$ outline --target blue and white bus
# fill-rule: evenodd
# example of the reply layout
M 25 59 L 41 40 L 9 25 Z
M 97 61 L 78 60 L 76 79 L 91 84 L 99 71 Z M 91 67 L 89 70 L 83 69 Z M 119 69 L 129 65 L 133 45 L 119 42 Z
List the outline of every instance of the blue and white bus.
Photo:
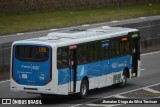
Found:
M 76 29 L 50 33 L 47 36 L 24 40 L 14 42 L 12 45 L 11 64 L 11 72 L 10 87 L 11 91 L 21 91 L 31 93 L 38 93 L 44 95 L 49 94 L 70 95 L 68 94 L 78 93 L 82 98 L 86 96 L 89 90 L 109 86 L 116 84 L 122 87 L 127 83 L 127 79 L 129 79 L 140 76 L 140 35 L 138 30 L 129 28 L 117 27 L 113 27 L 103 26 L 101 27 L 88 29 L 84 30 L 80 29 Z

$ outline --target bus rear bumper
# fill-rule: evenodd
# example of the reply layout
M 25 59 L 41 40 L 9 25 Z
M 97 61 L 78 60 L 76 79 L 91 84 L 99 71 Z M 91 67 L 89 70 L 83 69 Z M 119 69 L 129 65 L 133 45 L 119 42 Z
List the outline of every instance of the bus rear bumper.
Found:
M 49 87 L 49 84 L 48 84 L 44 86 L 30 86 L 17 84 L 14 80 L 11 79 L 10 82 L 10 90 L 16 92 L 25 92 L 29 93 L 42 94 L 55 94 L 53 88 L 54 87 Z

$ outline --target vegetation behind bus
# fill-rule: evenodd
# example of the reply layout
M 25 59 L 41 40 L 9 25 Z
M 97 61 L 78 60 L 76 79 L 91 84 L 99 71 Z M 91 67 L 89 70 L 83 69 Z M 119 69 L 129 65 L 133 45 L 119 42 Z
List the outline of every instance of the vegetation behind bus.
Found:
M 87 24 L 93 23 L 104 22 L 114 20 L 126 19 L 138 17 L 148 16 L 155 15 L 159 15 L 160 11 L 160 3 L 158 2 L 155 4 L 149 5 L 148 3 L 146 4 L 139 4 L 127 6 L 122 6 L 119 10 L 115 7 L 98 8 L 94 8 L 77 10 L 70 9 L 64 10 L 56 10 L 44 12 L 36 12 L 26 13 L 16 14 L 0 15 L 0 35 L 9 34 L 19 32 L 33 31 L 38 30 L 54 28 L 58 28 L 76 25 Z

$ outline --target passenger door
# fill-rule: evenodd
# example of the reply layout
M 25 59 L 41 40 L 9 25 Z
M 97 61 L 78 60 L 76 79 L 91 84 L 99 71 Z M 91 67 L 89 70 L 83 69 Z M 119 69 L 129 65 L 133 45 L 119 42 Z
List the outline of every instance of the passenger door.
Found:
M 133 73 L 135 73 L 135 76 L 138 76 L 138 60 L 140 60 L 140 39 L 138 35 L 139 34 L 132 34 L 132 57 L 133 61 L 132 59 L 133 69 Z M 137 35 L 137 36 L 136 37 L 136 35 Z
M 69 66 L 70 72 L 69 75 L 70 75 L 69 79 L 70 77 L 69 82 L 69 91 L 70 93 L 75 92 L 76 92 L 76 81 L 77 77 L 76 79 L 77 73 L 77 45 L 72 45 L 74 46 L 70 46 L 69 49 Z

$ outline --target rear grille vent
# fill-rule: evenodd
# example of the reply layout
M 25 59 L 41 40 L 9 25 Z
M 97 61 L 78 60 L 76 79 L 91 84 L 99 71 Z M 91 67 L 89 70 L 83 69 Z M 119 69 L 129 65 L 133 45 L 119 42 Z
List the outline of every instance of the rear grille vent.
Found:
M 24 87 L 24 90 L 39 90 L 36 88 L 28 88 Z

